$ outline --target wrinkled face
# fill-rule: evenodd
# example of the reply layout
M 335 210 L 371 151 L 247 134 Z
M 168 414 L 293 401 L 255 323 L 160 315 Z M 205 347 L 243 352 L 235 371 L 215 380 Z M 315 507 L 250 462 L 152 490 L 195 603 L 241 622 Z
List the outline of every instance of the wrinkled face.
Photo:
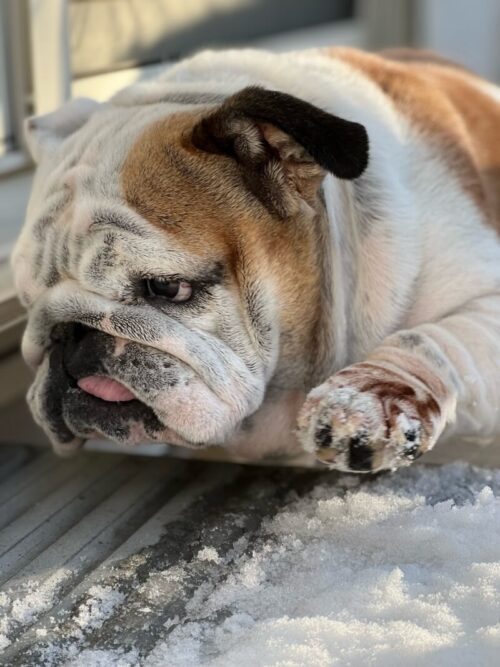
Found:
M 300 168 L 292 173 L 280 152 L 289 149 L 285 134 L 268 125 L 260 126 L 233 114 L 222 131 L 233 138 L 230 149 L 221 139 L 221 116 L 216 117 L 215 129 L 205 121 L 213 109 L 157 104 L 144 107 L 70 108 L 30 124 L 39 165 L 25 227 L 15 249 L 13 263 L 18 291 L 29 315 L 22 352 L 37 374 L 27 397 L 34 415 L 59 452 L 70 452 L 97 434 L 120 442 L 160 441 L 192 447 L 225 442 L 261 404 L 270 381 L 284 365 L 286 382 L 301 385 L 308 362 L 305 343 L 317 320 L 318 299 L 317 236 L 313 229 L 321 171 L 309 157 L 297 160 Z M 289 164 L 297 162 L 287 153 Z

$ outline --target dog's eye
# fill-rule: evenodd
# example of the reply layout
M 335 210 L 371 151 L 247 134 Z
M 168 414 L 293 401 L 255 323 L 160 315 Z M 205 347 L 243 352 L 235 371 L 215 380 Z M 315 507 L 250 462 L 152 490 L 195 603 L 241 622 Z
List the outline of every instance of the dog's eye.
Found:
M 186 302 L 192 296 L 192 287 L 188 282 L 181 280 L 170 280 L 159 278 L 149 278 L 145 280 L 146 285 L 147 295 L 150 297 L 161 297 L 169 301 L 176 303 Z

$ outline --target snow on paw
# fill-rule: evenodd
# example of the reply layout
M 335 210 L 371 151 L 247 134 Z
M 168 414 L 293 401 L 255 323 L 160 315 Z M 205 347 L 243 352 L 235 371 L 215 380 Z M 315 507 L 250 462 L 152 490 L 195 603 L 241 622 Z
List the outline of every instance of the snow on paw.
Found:
M 395 370 L 365 362 L 344 369 L 310 392 L 299 414 L 298 435 L 305 450 L 315 453 L 318 459 L 332 468 L 349 472 L 374 472 L 385 469 L 392 469 L 409 464 L 433 446 L 444 425 L 439 405 L 426 386 L 416 378 L 413 383 L 403 379 Z

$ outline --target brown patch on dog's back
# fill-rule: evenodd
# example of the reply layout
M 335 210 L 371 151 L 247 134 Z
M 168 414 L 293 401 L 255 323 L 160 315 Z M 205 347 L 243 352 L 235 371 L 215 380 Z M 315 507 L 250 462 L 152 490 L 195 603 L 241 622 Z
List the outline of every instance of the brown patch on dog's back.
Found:
M 369 77 L 391 98 L 396 106 L 430 142 L 434 143 L 451 170 L 459 179 L 463 187 L 483 210 L 487 219 L 500 231 L 500 104 L 480 88 L 482 80 L 459 66 L 428 52 L 406 50 L 392 50 L 378 55 L 341 47 L 326 50 L 327 55 L 343 60 Z
M 383 49 L 378 54 L 387 59 L 401 62 L 412 63 L 432 64 L 449 67 L 465 72 L 472 73 L 465 67 L 429 50 L 400 47 Z

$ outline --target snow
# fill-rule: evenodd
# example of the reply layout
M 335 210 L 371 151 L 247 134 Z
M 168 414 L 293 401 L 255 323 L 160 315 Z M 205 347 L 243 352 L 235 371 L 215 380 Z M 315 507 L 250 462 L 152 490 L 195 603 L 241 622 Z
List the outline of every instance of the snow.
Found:
M 319 486 L 305 498 L 293 500 L 263 528 L 260 543 L 238 561 L 222 584 L 215 587 L 200 601 L 196 595 L 189 615 L 203 620 L 181 622 L 141 664 L 148 667 L 209 665 L 215 667 L 268 665 L 277 667 L 378 666 L 421 665 L 427 667 L 497 664 L 500 647 L 500 500 L 488 484 L 493 474 L 498 494 L 498 473 L 479 472 L 473 483 L 468 479 L 466 466 L 446 466 L 438 472 L 415 468 L 410 476 L 382 478 L 369 486 L 350 488 L 344 496 L 332 492 L 332 486 Z M 446 493 L 439 483 L 453 480 L 456 484 L 461 473 L 465 499 L 429 503 L 433 495 Z M 346 478 L 348 488 L 353 486 L 353 478 Z
M 196 574 L 201 575 L 187 597 L 185 614 L 168 618 L 145 653 L 113 644 L 112 634 L 100 643 L 101 625 L 110 618 L 118 625 L 129 613 L 126 594 L 109 585 L 94 585 L 73 612 L 75 635 L 43 645 L 44 664 L 93 667 L 256 667 L 367 667 L 432 667 L 489 666 L 497 664 L 500 653 L 500 471 L 478 469 L 461 463 L 432 468 L 417 466 L 367 482 L 351 475 L 320 483 L 300 498 L 294 491 L 250 538 L 245 535 L 219 549 L 208 543 L 195 549 L 190 562 L 182 560 L 163 570 L 152 572 L 141 585 L 143 598 L 157 608 Z M 27 619 L 10 600 L 9 608 L 16 611 L 16 622 Z M 151 613 L 147 604 L 131 613 Z M 0 639 L 8 643 L 8 631 Z M 38 607 L 46 608 L 46 598 Z
M 100 628 L 104 622 L 109 618 L 114 609 L 122 603 L 125 597 L 121 592 L 114 590 L 108 586 L 95 585 L 89 589 L 89 596 L 85 603 L 80 605 L 75 620 L 76 624 L 83 630 Z
M 10 589 L 0 593 L 0 651 L 10 644 L 9 634 L 20 627 L 28 625 L 34 621 L 40 614 L 52 607 L 58 591 L 66 580 L 71 576 L 71 572 L 65 568 L 60 568 L 41 583 L 35 580 L 28 580 L 22 583 L 15 591 Z
M 197 557 L 199 560 L 212 562 L 216 563 L 220 563 L 220 558 L 217 550 L 212 547 L 204 547 L 198 552 Z
M 100 650 L 86 649 L 80 652 L 78 656 L 69 659 L 64 662 L 64 667 L 135 667 L 139 664 L 137 653 L 133 651 L 126 653 L 122 653 Z

